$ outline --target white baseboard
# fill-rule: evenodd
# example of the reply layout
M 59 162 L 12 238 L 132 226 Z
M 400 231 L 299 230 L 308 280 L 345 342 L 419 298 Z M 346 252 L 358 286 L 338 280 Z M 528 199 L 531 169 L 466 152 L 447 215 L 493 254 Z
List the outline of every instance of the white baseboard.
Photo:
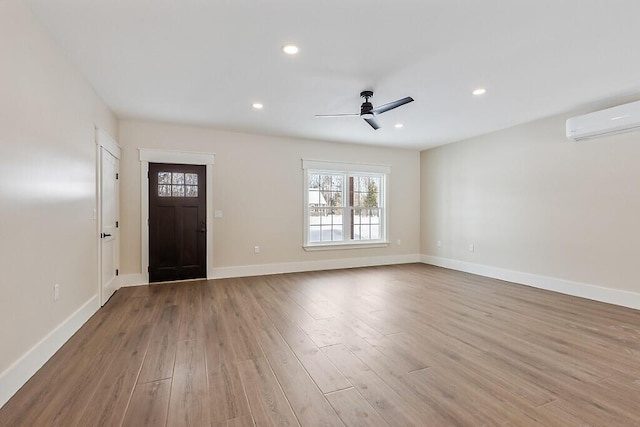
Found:
M 478 264 L 458 260 L 427 255 L 422 255 L 420 259 L 423 263 L 479 275 L 561 293 L 593 300 L 640 310 L 640 293 L 625 291 L 561 279 Z
M 419 254 L 411 254 L 407 255 L 401 255 L 370 257 L 350 258 L 313 261 L 249 265 L 239 266 L 213 268 L 212 273 L 208 279 L 214 279 L 255 276 L 311 271 L 361 267 L 410 263 L 418 263 L 421 259 Z M 140 274 L 121 275 L 119 283 L 121 287 L 137 286 L 148 284 L 144 275 Z
M 231 278 L 235 277 L 256 276 L 287 273 L 348 268 L 399 264 L 420 262 L 420 254 L 410 254 L 408 255 L 400 255 L 369 257 L 349 258 L 312 261 L 253 265 L 213 268 L 213 276 L 209 279 Z
M 0 407 L 2 407 L 62 346 L 71 336 L 83 326 L 86 322 L 99 308 L 99 302 L 98 295 L 95 295 L 84 304 L 70 316 L 54 329 L 0 375 Z

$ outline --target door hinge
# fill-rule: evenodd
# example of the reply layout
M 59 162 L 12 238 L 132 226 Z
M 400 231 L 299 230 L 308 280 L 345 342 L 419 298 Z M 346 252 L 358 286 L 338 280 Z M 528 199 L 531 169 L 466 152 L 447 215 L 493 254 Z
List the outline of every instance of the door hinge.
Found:
M 147 175 L 148 180 L 150 177 L 150 173 L 148 170 Z
M 150 272 L 150 268 L 148 265 L 147 270 L 148 274 Z
M 115 224 L 116 228 L 119 228 L 119 221 L 116 221 Z
M 117 277 L 119 274 L 119 269 L 116 269 L 115 274 Z
M 119 178 L 119 173 L 116 173 L 116 175 L 115 179 L 118 180 Z

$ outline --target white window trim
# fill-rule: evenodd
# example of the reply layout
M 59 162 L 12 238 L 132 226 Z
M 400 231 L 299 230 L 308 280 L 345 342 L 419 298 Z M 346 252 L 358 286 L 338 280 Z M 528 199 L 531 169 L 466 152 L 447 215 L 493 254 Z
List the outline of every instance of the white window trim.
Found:
M 304 238 L 303 247 L 304 251 L 318 251 L 350 249 L 377 248 L 389 246 L 388 235 L 388 220 L 389 216 L 388 199 L 388 190 L 391 171 L 391 166 L 387 165 L 342 162 L 302 159 L 302 167 L 304 172 L 303 191 L 303 197 L 304 227 L 303 234 Z M 382 231 L 383 235 L 382 239 L 375 240 L 355 241 L 350 240 L 341 242 L 313 243 L 309 243 L 309 237 L 310 229 L 308 208 L 309 200 L 308 182 L 309 178 L 309 170 L 325 172 L 339 172 L 371 174 L 383 174 L 383 184 L 380 190 L 380 194 L 383 201 L 382 206 L 384 214 L 382 225 Z
M 330 161 L 312 160 L 302 159 L 302 168 L 306 170 L 310 169 L 326 171 L 352 172 L 371 173 L 380 173 L 390 175 L 391 171 L 391 166 L 387 165 L 374 164 L 354 163 Z

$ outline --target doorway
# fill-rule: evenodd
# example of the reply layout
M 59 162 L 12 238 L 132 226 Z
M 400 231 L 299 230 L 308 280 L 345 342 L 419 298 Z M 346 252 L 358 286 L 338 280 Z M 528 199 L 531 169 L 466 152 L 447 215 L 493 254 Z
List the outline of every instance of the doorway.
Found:
M 149 163 L 149 199 L 149 282 L 158 282 L 202 278 L 207 276 L 206 254 L 207 244 L 206 178 L 206 167 L 202 165 L 155 163 Z

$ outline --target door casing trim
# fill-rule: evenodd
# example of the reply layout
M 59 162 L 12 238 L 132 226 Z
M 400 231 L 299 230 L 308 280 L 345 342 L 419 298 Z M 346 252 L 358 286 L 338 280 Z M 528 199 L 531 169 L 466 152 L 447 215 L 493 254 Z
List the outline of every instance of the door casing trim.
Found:
M 141 273 L 145 279 L 145 283 L 149 283 L 148 267 L 149 263 L 149 230 L 148 226 L 149 210 L 149 190 L 148 179 L 149 163 L 163 163 L 197 165 L 206 165 L 206 253 L 206 278 L 213 276 L 213 202 L 213 166 L 215 159 L 215 153 L 205 153 L 139 148 L 139 159 L 141 163 L 140 171 L 141 209 Z

